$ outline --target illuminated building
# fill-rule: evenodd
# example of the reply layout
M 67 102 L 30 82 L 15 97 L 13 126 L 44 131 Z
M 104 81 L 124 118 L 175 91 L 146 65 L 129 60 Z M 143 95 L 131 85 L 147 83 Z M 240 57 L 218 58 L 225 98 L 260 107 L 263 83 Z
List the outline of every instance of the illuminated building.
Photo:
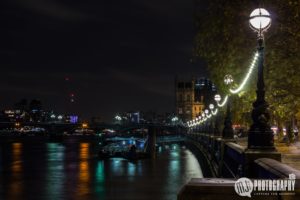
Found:
M 186 81 L 175 79 L 175 93 L 176 102 L 175 100 L 176 108 L 176 115 L 184 121 L 190 120 L 195 118 L 203 112 L 204 108 L 208 108 L 208 105 L 212 102 L 215 94 L 217 93 L 215 85 L 208 79 L 206 78 L 193 78 L 190 80 Z

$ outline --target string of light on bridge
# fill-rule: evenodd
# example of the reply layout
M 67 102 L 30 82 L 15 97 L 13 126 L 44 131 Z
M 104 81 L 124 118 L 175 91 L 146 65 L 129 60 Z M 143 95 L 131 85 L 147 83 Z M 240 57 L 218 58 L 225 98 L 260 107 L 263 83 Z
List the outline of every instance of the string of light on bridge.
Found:
M 232 88 L 228 89 L 231 94 L 237 94 L 241 92 L 244 88 L 248 81 L 254 69 L 257 65 L 257 61 L 259 56 L 258 52 L 255 52 L 252 61 L 250 65 L 247 73 L 244 79 L 238 87 L 234 89 Z M 207 121 L 207 119 L 211 118 L 213 114 L 213 116 L 217 115 L 218 111 L 218 109 L 213 110 L 212 108 L 211 110 L 211 114 L 205 113 L 203 111 L 202 115 L 199 116 L 192 120 L 187 122 L 187 124 L 189 128 L 194 127 L 198 125 L 200 125 Z M 221 100 L 221 96 L 216 94 L 215 99 L 218 107 L 222 107 L 226 105 L 227 101 L 228 101 L 229 95 L 226 95 L 221 103 L 219 103 Z
M 240 92 L 244 87 L 249 79 L 250 75 L 251 75 L 253 70 L 256 65 L 257 61 L 259 55 L 257 51 L 254 55 L 254 57 L 249 67 L 248 72 L 245 77 L 244 79 L 238 88 L 234 89 L 229 89 L 229 90 L 232 94 L 236 94 Z

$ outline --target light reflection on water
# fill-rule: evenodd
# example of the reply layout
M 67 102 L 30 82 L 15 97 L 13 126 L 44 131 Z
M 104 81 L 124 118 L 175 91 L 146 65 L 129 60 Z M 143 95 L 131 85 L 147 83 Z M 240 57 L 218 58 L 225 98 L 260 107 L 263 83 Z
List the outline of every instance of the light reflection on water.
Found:
M 61 145 L 57 143 L 47 143 L 47 170 L 46 174 L 47 186 L 46 190 L 47 194 L 47 199 L 51 200 L 55 199 L 59 199 L 63 197 L 63 184 L 65 180 L 64 165 L 64 146 Z
M 13 200 L 14 199 L 18 199 L 22 197 L 23 188 L 22 179 L 22 172 L 23 168 L 22 164 L 22 157 L 21 159 L 22 153 L 22 143 L 12 143 L 11 146 L 12 153 L 11 170 L 11 181 L 9 185 L 9 191 L 8 198 Z
M 88 143 L 80 143 L 79 152 L 79 168 L 78 179 L 77 192 L 79 197 L 81 197 L 89 194 L 90 192 L 90 185 L 89 187 L 90 179 L 89 160 L 89 148 L 90 144 Z
M 130 162 L 124 159 L 118 158 L 103 161 L 97 159 L 95 145 L 91 143 L 64 144 L 56 143 L 46 143 L 37 145 L 24 143 L 14 143 L 1 147 L 5 156 L 1 156 L 0 160 L 5 162 L 0 163 L 0 173 L 6 176 L 0 176 L 0 188 L 4 188 L 0 197 L 4 195 L 4 199 L 52 199 L 117 199 L 176 199 L 177 192 L 191 177 L 202 177 L 202 173 L 199 165 L 195 157 L 189 150 L 182 148 L 178 145 L 173 145 L 163 146 L 159 148 L 159 152 L 155 160 L 147 159 L 134 162 Z

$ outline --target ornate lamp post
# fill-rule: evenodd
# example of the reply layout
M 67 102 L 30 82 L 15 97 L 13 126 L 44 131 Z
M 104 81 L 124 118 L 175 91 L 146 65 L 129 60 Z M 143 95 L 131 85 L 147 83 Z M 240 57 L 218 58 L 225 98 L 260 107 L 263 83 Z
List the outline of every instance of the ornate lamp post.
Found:
M 206 129 L 205 131 L 205 126 L 204 122 L 201 126 L 201 132 L 204 133 L 205 133 Z M 203 121 L 205 118 L 205 114 L 203 111 L 202 114 L 201 113 L 202 116 Z
M 208 116 L 209 110 L 207 109 L 206 108 L 204 112 L 205 114 L 207 119 L 205 123 L 205 133 L 208 134 L 209 134 L 209 127 L 208 123 L 209 123 L 207 116 Z
M 213 120 L 211 117 L 209 124 L 210 122 L 209 126 L 209 130 L 210 134 L 214 135 L 212 134 L 214 134 L 214 130 L 213 126 L 214 128 L 213 124 Z M 214 104 L 209 104 L 209 107 L 211 114 L 214 108 Z
M 216 116 L 215 117 L 215 123 L 214 134 L 218 136 L 220 136 L 219 127 L 220 123 L 219 125 L 219 118 L 220 120 L 219 115 L 218 115 Z M 218 105 L 221 100 L 221 96 L 218 94 L 217 93 L 214 97 L 214 99 L 217 103 Z
M 224 122 L 224 128 L 222 134 L 223 138 L 228 139 L 232 139 L 234 134 L 234 132 L 232 126 L 231 110 L 230 106 L 231 102 L 230 97 L 228 97 L 227 107 L 226 114 Z M 229 85 L 233 83 L 233 79 L 231 75 L 226 75 L 224 78 L 224 83 L 229 86 Z
M 263 67 L 264 59 L 264 45 L 263 47 L 264 40 L 263 33 L 269 28 L 271 24 L 271 20 L 270 15 L 268 11 L 262 8 L 256 8 L 250 15 L 250 26 L 254 31 L 258 33 L 258 48 L 257 48 L 259 56 L 258 59 L 258 74 L 256 96 L 256 100 L 253 104 L 252 117 L 253 123 L 250 128 L 248 136 L 248 149 L 275 150 L 273 133 L 268 122 L 269 122 L 270 116 L 268 109 L 268 104 L 265 100 L 264 77 L 264 65 Z

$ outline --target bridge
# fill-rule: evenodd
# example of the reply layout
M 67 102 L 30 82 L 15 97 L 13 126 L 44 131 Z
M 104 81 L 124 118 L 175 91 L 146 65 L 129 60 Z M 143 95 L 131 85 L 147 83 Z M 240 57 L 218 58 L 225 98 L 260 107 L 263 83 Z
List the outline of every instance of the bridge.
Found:
M 300 192 L 300 171 L 282 162 L 282 154 L 278 151 L 250 150 L 243 144 L 234 139 L 223 138 L 222 136 L 211 133 L 203 133 L 195 131 L 186 135 L 185 144 L 191 149 L 192 149 L 200 161 L 200 164 L 205 178 L 201 179 L 193 179 L 182 188 L 178 195 L 179 200 L 187 200 L 199 199 L 199 195 L 204 199 L 222 199 L 227 198 L 238 199 L 242 199 L 242 197 L 238 196 L 234 190 L 235 179 L 236 180 L 241 177 L 264 179 L 288 179 L 291 173 L 297 177 L 295 195 L 293 198 L 299 198 Z M 270 199 L 289 199 L 289 197 L 275 195 Z M 257 199 L 265 199 L 267 196 L 262 196 Z
M 140 123 L 132 123 L 120 125 L 118 124 L 112 124 L 103 123 L 99 124 L 90 124 L 88 125 L 88 129 L 92 130 L 95 132 L 100 132 L 104 130 L 105 129 L 109 129 L 114 131 L 120 134 L 126 134 L 133 135 L 135 130 L 142 129 L 148 129 L 148 127 L 152 126 L 159 127 L 158 131 L 157 132 L 158 135 L 173 134 L 180 134 L 185 132 L 187 130 L 183 127 L 179 126 L 175 126 L 163 124 Z M 69 133 L 73 133 L 76 129 L 81 129 L 82 127 L 82 123 L 67 123 L 39 122 L 26 122 L 18 124 L 22 126 L 22 127 L 27 126 L 44 128 L 48 134 L 57 134 L 59 135 L 65 132 Z M 16 123 L 14 122 L 0 122 L 0 130 L 16 128 Z

